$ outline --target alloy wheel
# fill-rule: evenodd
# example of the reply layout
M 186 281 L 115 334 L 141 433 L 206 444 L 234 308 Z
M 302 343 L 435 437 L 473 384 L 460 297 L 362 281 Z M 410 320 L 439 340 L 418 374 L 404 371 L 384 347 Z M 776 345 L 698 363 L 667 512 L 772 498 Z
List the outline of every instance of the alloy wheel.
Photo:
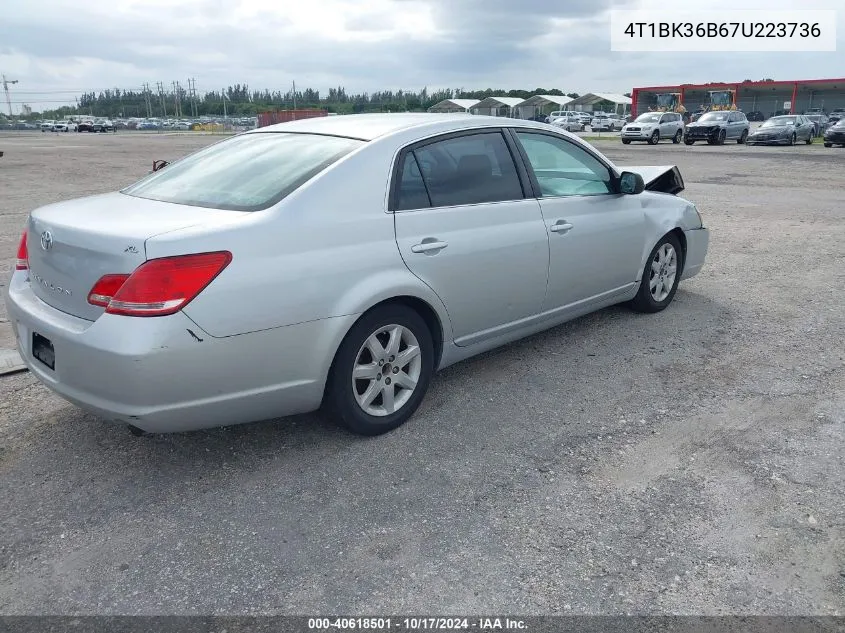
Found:
M 351 376 L 354 397 L 363 411 L 372 416 L 381 417 L 393 414 L 407 403 L 416 389 L 422 371 L 422 357 L 419 342 L 411 330 L 401 325 L 392 324 L 380 328 L 368 337 L 357 353 L 353 367 Z
M 657 251 L 652 259 L 649 283 L 649 288 L 652 298 L 659 303 L 665 300 L 672 290 L 677 272 L 677 254 L 671 243 L 664 243 Z

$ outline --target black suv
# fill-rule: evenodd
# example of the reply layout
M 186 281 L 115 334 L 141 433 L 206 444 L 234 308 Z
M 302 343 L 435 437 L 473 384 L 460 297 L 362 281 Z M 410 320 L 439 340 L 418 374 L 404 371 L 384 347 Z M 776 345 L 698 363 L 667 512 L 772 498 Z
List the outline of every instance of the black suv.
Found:
M 744 113 L 740 111 L 722 110 L 724 111 L 711 111 L 704 114 L 698 119 L 685 127 L 684 136 L 684 142 L 689 146 L 702 139 L 711 145 L 722 145 L 728 140 L 734 140 L 740 144 L 744 144 L 750 132 L 750 124 Z

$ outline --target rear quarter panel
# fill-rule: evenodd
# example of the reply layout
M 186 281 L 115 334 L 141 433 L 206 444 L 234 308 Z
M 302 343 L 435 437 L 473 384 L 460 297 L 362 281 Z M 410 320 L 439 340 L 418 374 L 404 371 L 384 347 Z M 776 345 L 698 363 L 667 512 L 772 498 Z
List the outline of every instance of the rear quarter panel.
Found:
M 149 259 L 178 253 L 229 250 L 234 254 L 232 262 L 183 312 L 212 337 L 225 337 L 332 317 L 359 314 L 383 300 L 403 294 L 426 300 L 438 313 L 446 336 L 451 336 L 445 309 L 432 291 L 408 271 L 397 249 L 392 214 L 387 213 L 385 202 L 393 155 L 375 143 L 356 151 L 310 181 L 273 208 L 250 214 L 247 218 L 221 231 L 197 226 L 149 239 L 146 250 Z

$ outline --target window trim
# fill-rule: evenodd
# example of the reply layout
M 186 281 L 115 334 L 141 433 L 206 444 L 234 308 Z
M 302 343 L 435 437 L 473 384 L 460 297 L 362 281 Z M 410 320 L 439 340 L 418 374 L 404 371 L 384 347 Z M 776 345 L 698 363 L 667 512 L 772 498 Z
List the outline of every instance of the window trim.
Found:
M 468 128 L 439 134 L 413 142 L 402 147 L 397 154 L 392 166 L 391 171 L 387 213 L 404 213 L 445 208 L 475 206 L 482 204 L 497 204 L 505 202 L 516 202 L 532 197 L 533 189 L 529 176 L 518 153 L 518 147 L 514 145 L 505 127 L 480 127 Z M 419 149 L 441 142 L 457 138 L 492 133 L 497 133 L 501 135 L 513 162 L 519 181 L 522 197 L 517 199 L 478 203 L 471 203 L 459 205 L 433 205 L 429 192 L 430 206 L 413 209 L 398 209 L 399 191 L 402 176 L 401 169 L 407 154 L 414 153 L 414 159 L 419 163 L 414 152 Z M 423 181 L 428 193 L 428 185 L 423 174 Z
M 508 131 L 520 155 L 524 167 L 527 171 L 532 189 L 533 197 L 538 200 L 547 199 L 571 198 L 582 197 L 593 197 L 601 195 L 619 195 L 619 175 L 614 167 L 595 152 L 592 148 L 573 141 L 566 137 L 547 130 L 518 127 L 510 127 Z M 584 151 L 607 169 L 610 179 L 612 190 L 604 194 L 584 194 L 553 196 L 544 196 L 529 158 L 518 137 L 519 132 L 546 136 L 560 140 Z

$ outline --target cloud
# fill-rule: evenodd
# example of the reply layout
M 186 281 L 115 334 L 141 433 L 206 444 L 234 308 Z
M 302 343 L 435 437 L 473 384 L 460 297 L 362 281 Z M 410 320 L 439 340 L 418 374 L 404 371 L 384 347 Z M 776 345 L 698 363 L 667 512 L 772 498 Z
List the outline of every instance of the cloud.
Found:
M 106 1 L 46 0 L 36 3 L 12 0 L 0 24 L 0 71 L 21 82 L 13 87 L 13 101 L 40 104 L 73 100 L 74 93 L 117 87 L 131 88 L 196 78 L 198 90 L 215 90 L 232 83 L 245 83 L 255 89 L 286 90 L 295 79 L 297 86 L 324 90 L 341 84 L 350 92 L 450 87 L 515 89 L 558 88 L 566 92 L 608 91 L 625 92 L 638 85 L 770 77 L 785 79 L 841 75 L 841 53 L 793 54 L 625 54 L 610 52 L 608 11 L 612 8 L 666 7 L 664 1 L 644 0 L 322 0 L 313 3 L 300 0 L 116 0 Z M 746 8 L 788 7 L 793 3 L 764 0 L 748 0 Z M 734 8 L 734 0 L 710 0 L 707 8 Z M 837 8 L 838 0 L 819 0 L 813 8 Z M 845 12 L 840 11 L 839 28 L 841 46 Z

